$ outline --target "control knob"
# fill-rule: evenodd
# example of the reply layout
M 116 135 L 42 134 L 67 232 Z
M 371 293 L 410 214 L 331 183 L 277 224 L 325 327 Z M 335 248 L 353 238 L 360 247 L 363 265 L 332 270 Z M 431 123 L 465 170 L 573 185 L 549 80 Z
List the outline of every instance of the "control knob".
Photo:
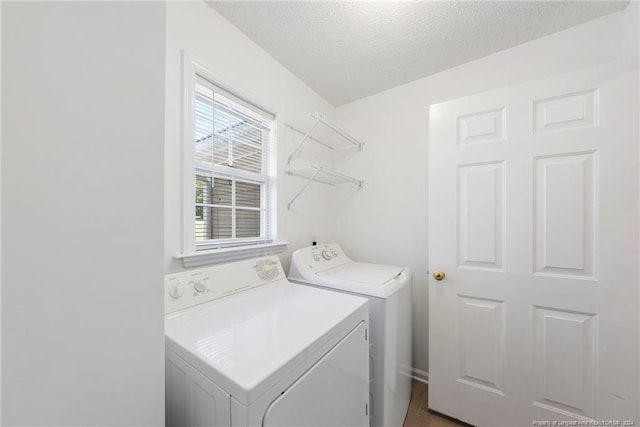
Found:
M 277 263 L 269 259 L 265 259 L 267 260 L 257 262 L 254 268 L 257 272 L 258 276 L 261 280 L 272 280 L 278 277 L 280 273 Z
M 327 250 L 323 250 L 322 253 L 322 257 L 326 260 L 330 260 L 331 258 L 331 253 Z
M 264 263 L 261 268 L 263 274 L 267 277 L 272 277 L 274 273 L 274 269 L 272 265 L 267 263 Z
M 201 293 L 206 291 L 208 289 L 207 285 L 202 282 L 197 280 L 197 281 L 194 282 L 194 288 L 197 292 Z
M 170 287 L 169 294 L 172 298 L 177 299 L 181 297 L 183 295 L 184 291 L 181 285 L 177 284 Z

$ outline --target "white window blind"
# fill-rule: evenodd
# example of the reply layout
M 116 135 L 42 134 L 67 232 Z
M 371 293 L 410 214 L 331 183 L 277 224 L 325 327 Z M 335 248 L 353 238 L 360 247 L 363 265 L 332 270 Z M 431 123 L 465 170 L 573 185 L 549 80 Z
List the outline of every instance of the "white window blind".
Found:
M 196 250 L 272 242 L 271 236 L 270 145 L 273 136 L 274 116 L 216 86 L 198 75 L 195 82 L 194 112 L 195 174 L 195 230 Z

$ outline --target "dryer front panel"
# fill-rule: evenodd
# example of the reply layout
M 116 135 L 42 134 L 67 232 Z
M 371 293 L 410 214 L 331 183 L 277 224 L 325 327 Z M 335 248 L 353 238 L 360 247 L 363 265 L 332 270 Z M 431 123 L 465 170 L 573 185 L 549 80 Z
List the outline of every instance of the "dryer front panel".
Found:
M 369 399 L 369 354 L 366 326 L 363 321 L 298 380 L 274 401 L 266 411 L 263 422 L 263 427 L 302 426 L 332 427 L 357 426 L 369 427 L 368 403 Z

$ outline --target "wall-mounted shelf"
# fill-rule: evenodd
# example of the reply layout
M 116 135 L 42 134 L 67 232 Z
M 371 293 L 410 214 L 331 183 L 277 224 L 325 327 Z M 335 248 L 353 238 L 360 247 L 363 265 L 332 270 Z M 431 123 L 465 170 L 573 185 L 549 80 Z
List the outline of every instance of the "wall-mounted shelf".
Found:
M 341 173 L 327 169 L 318 165 L 312 165 L 305 168 L 293 169 L 286 171 L 287 174 L 309 179 L 313 179 L 314 181 L 330 185 L 335 185 L 351 183 L 356 184 L 361 188 L 363 184 L 363 181 Z
M 317 165 L 311 165 L 311 166 L 304 168 L 288 170 L 286 173 L 293 176 L 297 176 L 302 178 L 306 178 L 307 180 L 303 187 L 298 191 L 288 204 L 287 209 L 290 209 L 293 204 L 297 199 L 306 189 L 310 183 L 314 181 L 329 185 L 352 184 L 356 184 L 359 188 L 363 188 L 363 181 L 338 172 L 333 171 Z
M 302 135 L 302 138 L 288 159 L 286 164 L 290 164 L 292 159 L 294 159 L 300 150 L 307 141 L 312 141 L 322 146 L 331 150 L 336 150 L 356 147 L 360 152 L 363 148 L 364 143 L 358 140 L 342 130 L 326 121 L 319 113 L 314 113 L 309 118 L 296 122 L 285 123 L 285 126 Z

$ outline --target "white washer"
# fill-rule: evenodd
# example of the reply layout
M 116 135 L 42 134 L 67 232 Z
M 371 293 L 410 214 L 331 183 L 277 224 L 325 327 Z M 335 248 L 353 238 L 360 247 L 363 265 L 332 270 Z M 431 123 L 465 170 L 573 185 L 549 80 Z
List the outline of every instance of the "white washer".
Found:
M 292 282 L 304 284 L 367 297 L 370 304 L 370 409 L 371 425 L 375 427 L 402 427 L 409 403 L 411 391 L 412 341 L 412 299 L 411 290 L 412 274 L 408 268 L 393 266 L 355 262 L 349 259 L 338 244 L 324 244 L 300 249 L 293 253 L 289 276 Z
M 295 285 L 287 281 L 278 258 L 271 256 L 165 276 L 166 398 L 166 425 L 171 426 L 368 426 L 368 303 L 366 299 Z

